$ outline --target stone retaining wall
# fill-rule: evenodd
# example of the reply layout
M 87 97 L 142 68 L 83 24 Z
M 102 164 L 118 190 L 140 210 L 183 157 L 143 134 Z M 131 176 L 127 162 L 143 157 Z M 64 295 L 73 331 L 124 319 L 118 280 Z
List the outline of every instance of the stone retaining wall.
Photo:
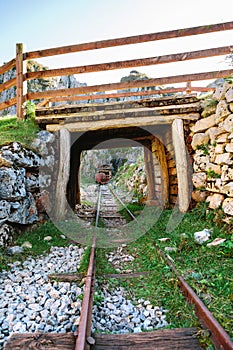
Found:
M 53 169 L 55 161 L 53 144 L 55 140 L 54 135 L 45 131 L 40 131 L 31 146 L 31 149 L 24 148 L 23 146 L 16 142 L 0 147 L 0 246 L 5 245 L 10 238 L 5 232 L 8 232 L 6 224 L 19 225 L 24 225 L 33 224 L 41 220 L 45 211 L 49 209 L 49 205 L 48 194 L 46 190 L 51 184 L 51 175 L 49 175 Z
M 193 184 L 195 189 L 192 194 L 192 198 L 197 202 L 205 200 L 209 203 L 209 208 L 216 209 L 221 207 L 225 215 L 225 220 L 229 222 L 229 217 L 233 217 L 233 126 L 233 83 L 225 82 L 222 88 L 217 88 L 202 114 L 203 118 L 199 120 L 191 127 L 192 147 L 195 152 L 193 156 L 194 161 L 193 166 Z

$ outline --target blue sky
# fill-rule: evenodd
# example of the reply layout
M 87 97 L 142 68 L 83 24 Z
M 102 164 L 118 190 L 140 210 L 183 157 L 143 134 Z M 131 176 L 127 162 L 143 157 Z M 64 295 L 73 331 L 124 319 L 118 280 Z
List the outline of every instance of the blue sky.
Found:
M 38 1 L 28 0 L 0 0 L 0 64 L 9 60 L 15 56 L 15 43 L 20 42 L 25 43 L 27 51 L 67 45 L 112 38 L 128 36 L 209 24 L 227 22 L 233 20 L 232 11 L 232 0 L 222 0 L 217 3 L 213 0 L 198 0 L 194 1 L 182 0 L 68 0 L 42 0 Z M 152 44 L 134 45 L 127 49 L 121 48 L 107 49 L 48 58 L 37 61 L 52 68 L 104 62 L 134 58 L 147 57 L 171 53 L 208 48 L 226 45 L 233 45 L 233 30 L 224 32 L 195 37 L 156 42 Z M 179 74 L 183 74 L 191 70 L 199 71 L 201 65 L 202 71 L 207 70 L 228 68 L 221 57 L 193 64 L 195 61 L 165 65 L 137 69 L 153 77 Z M 78 80 L 91 84 L 96 83 L 103 83 L 111 81 L 119 81 L 119 77 L 129 74 L 130 69 L 122 71 L 116 71 L 109 73 L 84 74 L 79 76 Z

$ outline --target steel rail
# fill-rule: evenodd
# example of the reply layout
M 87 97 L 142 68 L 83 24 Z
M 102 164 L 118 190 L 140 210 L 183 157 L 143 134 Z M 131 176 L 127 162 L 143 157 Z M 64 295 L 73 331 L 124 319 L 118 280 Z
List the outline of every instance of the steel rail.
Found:
M 217 350 L 233 350 L 233 343 L 229 335 L 225 330 L 219 323 L 190 286 L 188 284 L 185 280 L 179 273 L 174 264 L 170 261 L 166 255 L 158 246 L 154 241 L 147 233 L 144 227 L 142 227 L 137 219 L 126 206 L 119 197 L 112 189 L 110 186 L 108 186 L 113 195 L 115 196 L 124 207 L 132 218 L 136 220 L 136 221 L 140 227 L 151 241 L 154 246 L 159 254 L 175 274 L 179 282 L 181 290 L 187 301 L 195 306 L 196 314 L 200 321 L 200 323 L 210 331 L 210 337 L 214 345 Z
M 100 185 L 97 203 L 97 207 L 95 227 L 92 244 L 91 249 L 89 262 L 88 269 L 86 277 L 84 294 L 81 311 L 80 320 L 78 331 L 78 334 L 75 345 L 75 350 L 88 350 L 89 346 L 87 342 L 87 338 L 91 336 L 91 315 L 93 303 L 94 292 L 95 270 L 95 260 L 96 238 L 96 234 L 100 211 L 101 189 Z

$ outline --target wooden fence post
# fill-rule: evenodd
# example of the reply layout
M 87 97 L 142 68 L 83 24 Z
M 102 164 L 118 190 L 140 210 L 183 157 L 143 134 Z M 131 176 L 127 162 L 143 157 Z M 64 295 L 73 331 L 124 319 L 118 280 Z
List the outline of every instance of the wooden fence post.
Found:
M 17 103 L 16 108 L 17 118 L 22 119 L 24 118 L 23 111 L 23 106 L 22 106 L 26 99 L 27 89 L 27 81 L 24 81 L 23 75 L 27 72 L 26 61 L 23 56 L 24 49 L 24 45 L 21 43 L 17 43 L 16 46 L 16 99 Z

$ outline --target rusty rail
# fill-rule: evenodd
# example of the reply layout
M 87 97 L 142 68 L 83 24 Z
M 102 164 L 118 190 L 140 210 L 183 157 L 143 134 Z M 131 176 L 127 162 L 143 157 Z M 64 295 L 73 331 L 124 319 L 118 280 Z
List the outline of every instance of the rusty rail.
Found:
M 88 346 L 87 339 L 91 337 L 91 316 L 94 294 L 95 269 L 95 258 L 96 240 L 97 228 L 99 219 L 100 211 L 101 190 L 101 186 L 99 186 L 99 193 L 97 203 L 97 207 L 95 227 L 89 262 L 87 274 L 86 278 L 84 295 L 82 305 L 80 320 L 77 339 L 76 338 L 75 350 L 88 350 Z

